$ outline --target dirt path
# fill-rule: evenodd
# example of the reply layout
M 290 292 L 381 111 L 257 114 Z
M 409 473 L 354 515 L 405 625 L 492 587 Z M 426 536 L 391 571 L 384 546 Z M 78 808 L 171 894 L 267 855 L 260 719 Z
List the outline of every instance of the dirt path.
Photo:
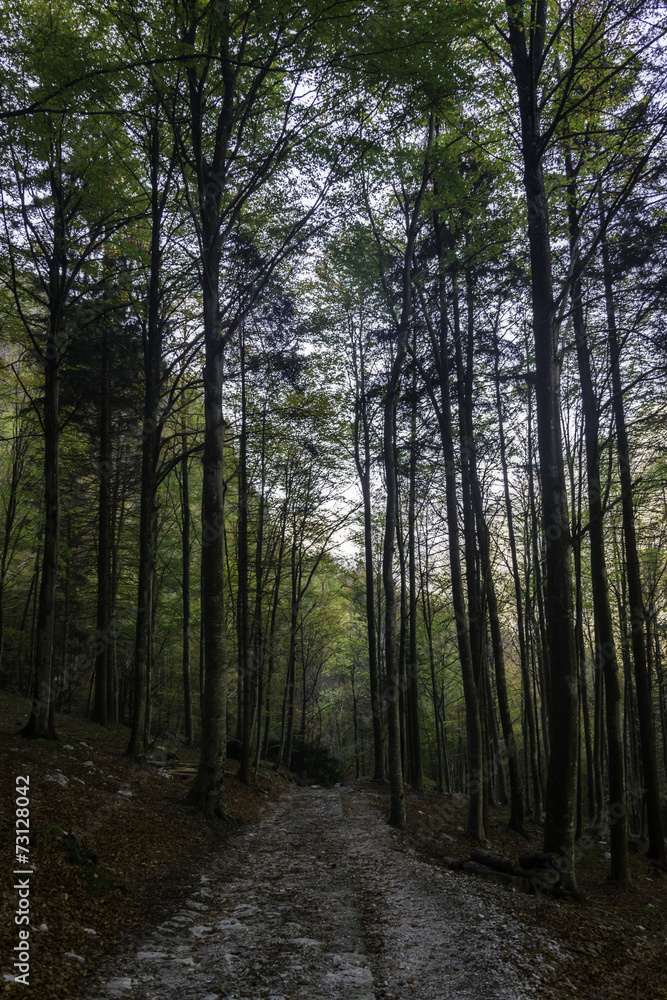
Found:
M 89 998 L 124 997 L 139 1000 L 335 1000 L 392 1000 L 446 998 L 465 1000 L 532 1000 L 543 995 L 538 970 L 525 955 L 548 949 L 550 943 L 511 914 L 512 899 L 502 890 L 421 862 L 403 844 L 402 837 L 388 827 L 367 793 L 338 789 L 298 789 L 275 804 L 270 817 L 235 837 L 214 869 L 200 875 L 183 907 L 137 946 L 136 953 L 106 969 L 98 991 Z

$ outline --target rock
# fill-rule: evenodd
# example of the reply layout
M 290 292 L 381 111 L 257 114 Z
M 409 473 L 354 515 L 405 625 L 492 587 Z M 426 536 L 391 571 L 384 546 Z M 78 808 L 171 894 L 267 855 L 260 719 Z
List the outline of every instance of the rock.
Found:
M 188 930 L 191 937 L 198 938 L 202 938 L 207 934 L 212 933 L 213 929 L 211 925 L 191 925 Z
M 66 952 L 64 957 L 70 958 L 79 962 L 80 963 L 85 963 L 85 958 L 74 953 L 70 952 Z
M 69 784 L 69 780 L 64 775 L 60 773 L 61 774 L 48 774 L 44 776 L 42 780 L 46 782 L 55 783 L 59 784 L 61 787 L 66 788 Z
M 117 977 L 112 979 L 105 984 L 105 989 L 110 992 L 115 993 L 131 989 L 134 984 L 133 980 L 129 977 Z

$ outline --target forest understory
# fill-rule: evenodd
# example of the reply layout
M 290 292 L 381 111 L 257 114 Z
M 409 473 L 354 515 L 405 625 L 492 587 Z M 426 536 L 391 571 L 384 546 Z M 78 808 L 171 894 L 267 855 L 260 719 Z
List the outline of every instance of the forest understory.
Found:
M 186 996 L 176 974 L 156 995 L 144 962 L 145 985 L 122 972 L 147 947 L 159 926 L 168 926 L 190 896 L 219 885 L 200 917 L 204 925 L 219 916 L 259 941 L 268 933 L 274 955 L 257 956 L 254 965 L 212 964 L 213 938 L 183 932 L 201 967 L 214 969 L 215 985 L 196 996 L 256 996 L 269 995 L 261 987 L 267 963 L 276 977 L 286 961 L 286 997 L 312 996 L 316 977 L 322 976 L 322 995 L 384 998 L 419 996 L 584 998 L 594 1000 L 667 997 L 666 934 L 667 876 L 643 857 L 644 845 L 631 858 L 633 885 L 624 890 L 606 880 L 608 845 L 586 837 L 579 845 L 578 878 L 585 905 L 516 893 L 501 884 L 444 868 L 443 855 L 469 859 L 472 845 L 465 834 L 466 797 L 408 793 L 408 832 L 392 831 L 384 822 L 389 810 L 389 787 L 366 780 L 348 781 L 334 790 L 301 789 L 263 761 L 254 784 L 243 787 L 235 777 L 237 762 L 229 760 L 224 799 L 229 822 L 211 826 L 185 808 L 183 801 L 197 753 L 158 739 L 143 766 L 124 755 L 128 732 L 122 727 L 101 728 L 72 716 L 59 717 L 59 742 L 25 741 L 16 733 L 27 717 L 27 703 L 4 695 L 0 698 L 0 773 L 2 801 L 11 807 L 17 774 L 30 774 L 31 875 L 31 997 L 35 1000 L 80 1000 L 103 996 L 98 976 L 128 985 L 114 995 L 132 998 Z M 331 973 L 322 964 L 333 949 L 295 964 L 284 918 L 274 906 L 279 935 L 267 916 L 277 897 L 303 909 L 299 942 L 327 939 L 342 922 L 364 939 L 359 968 L 337 963 Z M 492 809 L 490 846 L 510 856 L 541 848 L 542 829 L 530 824 L 525 840 L 507 829 L 507 811 Z M 12 997 L 25 987 L 8 981 L 16 929 L 11 918 L 15 902 L 8 878 L 3 880 L 1 935 L 3 961 L 1 990 Z M 336 896 L 338 882 L 350 887 L 358 912 Z M 315 895 L 328 892 L 333 932 Z M 4 871 L 12 871 L 8 837 L 2 836 Z M 192 967 L 184 958 L 178 967 L 193 989 Z M 524 993 L 504 992 L 515 974 Z M 3 829 L 12 827 L 11 809 L 3 809 Z M 450 949 L 445 957 L 434 953 L 432 941 Z M 158 967 L 177 968 L 157 953 Z M 437 969 L 446 969 L 447 983 L 437 979 Z

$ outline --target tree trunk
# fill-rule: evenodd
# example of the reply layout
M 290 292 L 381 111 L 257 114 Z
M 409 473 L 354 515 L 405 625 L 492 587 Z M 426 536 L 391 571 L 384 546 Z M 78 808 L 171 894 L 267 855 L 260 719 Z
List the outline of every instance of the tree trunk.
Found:
M 408 517 L 408 567 L 409 589 L 409 651 L 407 672 L 406 707 L 409 718 L 409 746 L 410 780 L 413 789 L 420 794 L 423 792 L 423 771 L 419 712 L 417 629 L 417 616 L 418 596 L 416 578 L 416 527 L 415 523 L 417 446 L 416 409 L 417 403 L 416 368 L 414 366 L 412 384 L 410 462 L 409 506 Z
M 31 714 L 21 734 L 29 738 L 56 738 L 54 715 L 53 668 L 56 601 L 60 524 L 60 433 L 59 388 L 60 342 L 67 269 L 66 247 L 67 225 L 61 178 L 56 169 L 51 168 L 50 185 L 54 204 L 53 245 L 49 260 L 49 325 L 45 348 L 42 358 L 44 369 L 44 397 L 42 422 L 44 434 L 44 537 L 34 653 L 34 684 Z
M 250 673 L 250 644 L 248 578 L 248 494 L 247 471 L 247 425 L 245 371 L 245 348 L 244 331 L 241 327 L 240 334 L 241 403 L 241 429 L 239 445 L 238 520 L 238 560 L 237 564 L 238 586 L 238 667 L 242 680 L 242 701 L 237 708 L 241 721 L 241 758 L 238 779 L 247 785 L 250 781 L 251 735 L 252 722 L 253 688 Z
M 11 449 L 11 471 L 9 491 L 6 501 L 3 531 L 3 540 L 0 552 L 0 683 L 2 682 L 3 666 L 4 634 L 4 589 L 6 577 L 13 547 L 17 545 L 21 531 L 20 525 L 12 539 L 15 524 L 19 498 L 19 489 L 24 470 L 28 439 L 23 422 L 19 423 L 19 416 L 17 411 L 15 429 Z
M 135 632 L 134 665 L 134 694 L 132 724 L 128 754 L 134 756 L 141 754 L 146 746 L 146 724 L 150 691 L 148 687 L 150 648 L 153 623 L 152 606 L 152 579 L 155 554 L 155 509 L 157 485 L 157 468 L 161 439 L 161 423 L 159 414 L 163 328 L 160 314 L 162 249 L 161 244 L 161 225 L 162 215 L 159 179 L 160 157 L 160 141 L 158 124 L 155 117 L 149 125 L 151 188 L 151 230 L 150 271 L 148 285 L 148 308 L 145 326 L 142 332 L 143 344 L 144 401 L 143 406 L 141 484 L 138 567 L 137 612 Z
M 525 709 L 527 737 L 526 741 L 530 776 L 532 785 L 535 819 L 541 821 L 543 810 L 542 792 L 537 759 L 538 751 L 533 709 L 523 604 L 521 581 L 514 528 L 513 509 L 509 485 L 509 476 L 502 404 L 500 393 L 500 357 L 497 328 L 494 331 L 494 368 L 496 408 L 498 418 L 499 440 L 505 502 L 517 617 L 519 651 L 523 691 L 525 702 Z
M 277 563 L 273 588 L 270 621 L 268 636 L 268 654 L 266 688 L 266 711 L 264 737 L 264 757 L 268 756 L 269 751 L 270 733 L 272 718 L 272 695 L 271 684 L 274 672 L 275 650 L 275 639 L 277 615 L 280 597 L 280 588 L 282 580 L 282 570 L 284 555 L 286 535 L 287 500 L 284 501 L 281 521 Z
M 390 793 L 391 801 L 389 823 L 398 828 L 404 828 L 406 824 L 405 798 L 401 757 L 400 691 L 398 652 L 396 646 L 396 589 L 394 577 L 394 547 L 397 525 L 397 484 L 394 435 L 396 400 L 398 394 L 400 374 L 405 360 L 407 328 L 400 328 L 399 341 L 385 393 L 383 418 L 384 422 L 383 445 L 386 482 L 385 532 L 383 552 L 383 569 L 382 573 L 385 601 L 385 656 L 387 683 L 387 707 Z
M 31 715 L 22 734 L 30 738 L 55 739 L 53 673 L 55 610 L 60 526 L 59 465 L 59 444 L 60 438 L 59 407 L 58 341 L 56 331 L 52 330 L 45 359 L 44 436 L 44 487 L 45 507 L 44 538 L 35 639 L 34 666 L 34 690 Z
M 617 330 L 612 278 L 607 241 L 602 237 L 602 253 L 608 337 L 612 382 L 612 401 L 616 427 L 617 455 L 621 486 L 623 530 L 629 604 L 631 611 L 631 635 L 639 725 L 649 844 L 647 856 L 667 865 L 661 809 L 650 682 L 647 664 L 645 638 L 645 616 L 635 526 L 633 491 L 620 364 L 620 347 Z M 600 208 L 601 224 L 605 216 L 600 188 Z M 621 809 L 625 798 L 615 799 Z
M 508 0 L 507 9 L 512 65 L 517 89 L 520 115 L 531 268 L 532 305 L 536 368 L 536 388 L 543 525 L 546 542 L 546 617 L 550 678 L 549 704 L 550 750 L 547 786 L 544 849 L 559 854 L 567 887 L 576 892 L 574 869 L 574 840 L 576 813 L 576 782 L 578 735 L 577 659 L 573 628 L 574 612 L 571 573 L 571 542 L 561 436 L 560 389 L 560 359 L 557 320 L 553 291 L 548 205 L 542 167 L 542 146 L 537 91 L 544 38 L 544 23 L 531 28 L 531 49 L 527 49 L 526 28 L 523 19 L 523 6 Z
M 374 764 L 373 779 L 381 781 L 385 778 L 382 697 L 378 666 L 377 639 L 374 593 L 374 558 L 372 536 L 372 514 L 370 484 L 371 465 L 369 416 L 367 411 L 366 380 L 363 348 L 360 337 L 358 353 L 352 329 L 350 333 L 352 345 L 353 366 L 355 377 L 355 412 L 354 435 L 355 463 L 362 493 L 364 521 L 364 556 L 366 592 L 365 597 L 370 691 L 373 732 Z M 363 439 L 363 457 L 361 445 Z
M 409 730 L 410 720 L 406 709 L 407 701 L 407 689 L 406 664 L 408 609 L 405 549 L 400 500 L 397 478 L 396 517 L 396 546 L 398 557 L 398 564 L 400 585 L 398 607 L 399 628 L 398 633 L 398 670 L 399 710 L 401 755 L 402 771 L 405 776 L 408 767 L 409 745 Z M 394 430 L 394 441 L 396 441 L 396 424 Z
M 227 664 L 225 555 L 223 459 L 226 427 L 222 412 L 223 362 L 223 342 L 218 303 L 219 253 L 211 252 L 207 255 L 208 265 L 204 274 L 204 336 L 205 348 L 204 393 L 205 420 L 202 495 L 202 608 L 204 651 L 204 695 L 202 703 L 202 744 L 197 776 L 186 798 L 186 803 L 200 809 L 208 816 L 223 815 L 220 799 L 223 784 L 226 755 Z M 206 247 L 214 252 L 217 246 L 217 226 L 213 232 L 207 231 Z
M 438 283 L 439 325 L 437 331 L 429 322 L 429 331 L 440 390 L 439 399 L 431 383 L 426 382 L 438 418 L 445 468 L 447 524 L 452 600 L 457 628 L 458 648 L 464 691 L 467 745 L 471 776 L 469 791 L 468 834 L 475 841 L 485 841 L 482 773 L 483 753 L 478 692 L 475 682 L 468 620 L 460 561 L 457 489 L 450 392 L 450 379 L 447 346 L 447 290 L 443 271 L 445 259 L 445 239 L 439 219 L 434 216 L 434 228 L 441 271 Z
M 372 535 L 372 513 L 370 483 L 371 462 L 370 447 L 370 429 L 367 409 L 365 369 L 363 351 L 360 345 L 355 412 L 355 459 L 362 493 L 364 517 L 364 549 L 366 593 L 365 597 L 368 650 L 369 676 L 373 732 L 374 763 L 373 780 L 383 781 L 385 777 L 383 718 L 383 698 L 378 665 L 378 651 L 374 592 L 375 588 L 374 557 Z M 361 455 L 360 440 L 363 436 L 363 460 Z
M 182 453 L 181 462 L 181 504 L 182 526 L 181 550 L 182 556 L 182 606 L 183 610 L 182 631 L 182 666 L 185 739 L 188 746 L 193 746 L 194 735 L 191 684 L 191 627 L 190 562 L 190 525 L 189 472 L 187 449 L 187 435 L 184 428 L 181 440 Z
M 627 840 L 624 757 L 622 725 L 622 701 L 607 578 L 600 471 L 599 427 L 598 407 L 594 390 L 584 318 L 580 277 L 576 269 L 571 292 L 579 374 L 581 383 L 587 470 L 590 549 L 596 644 L 595 667 L 604 674 L 609 770 L 609 803 L 611 862 L 611 878 L 628 883 L 630 876 Z M 571 253 L 575 256 L 579 237 L 579 230 L 576 200 L 576 183 L 569 154 L 567 158 L 568 188 L 568 205 Z
M 109 340 L 108 322 L 103 318 L 102 324 L 101 378 L 100 391 L 100 434 L 98 476 L 99 482 L 97 580 L 97 653 L 95 665 L 95 694 L 93 720 L 106 727 L 108 719 L 108 674 L 110 654 L 111 526 L 111 491 L 112 457 Z
M 457 373 L 459 434 L 460 440 L 463 527 L 470 640 L 473 674 L 478 696 L 482 755 L 479 776 L 483 802 L 483 823 L 485 832 L 488 828 L 489 788 L 491 776 L 489 770 L 487 709 L 483 676 L 485 668 L 485 619 L 480 582 L 475 529 L 475 506 L 473 500 L 473 482 L 476 478 L 476 448 L 473 430 L 473 315 L 471 274 L 466 274 L 466 297 L 468 324 L 467 335 L 467 367 L 463 357 L 463 333 L 460 320 L 459 294 L 456 270 L 452 269 L 455 356 Z M 480 493 L 477 505 L 482 513 L 482 502 Z

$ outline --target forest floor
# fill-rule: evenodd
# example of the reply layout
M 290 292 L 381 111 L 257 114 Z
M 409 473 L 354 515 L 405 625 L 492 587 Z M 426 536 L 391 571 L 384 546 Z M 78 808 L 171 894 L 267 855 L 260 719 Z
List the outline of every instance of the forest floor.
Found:
M 496 883 L 444 868 L 443 854 L 468 858 L 471 847 L 464 834 L 466 802 L 463 796 L 408 795 L 409 830 L 400 834 L 386 826 L 388 789 L 370 781 L 350 781 L 335 789 L 300 789 L 263 762 L 254 787 L 240 785 L 231 760 L 225 791 L 227 813 L 237 822 L 209 826 L 182 805 L 189 776 L 177 774 L 196 761 L 196 753 L 158 739 L 151 762 L 141 765 L 123 756 L 128 734 L 121 726 L 104 730 L 68 715 L 58 718 L 59 742 L 26 742 L 15 734 L 25 719 L 25 702 L 2 695 L 0 699 L 0 836 L 4 875 L 0 897 L 0 995 L 18 996 L 25 987 L 10 981 L 18 929 L 13 920 L 18 895 L 13 886 L 15 777 L 30 776 L 30 858 L 36 868 L 30 878 L 30 996 L 37 1000 L 93 1000 L 112 996 L 138 1000 L 240 998 L 374 1000 L 448 997 L 469 1000 L 572 1000 L 667 1000 L 667 878 L 640 854 L 632 856 L 633 888 L 621 890 L 606 881 L 606 844 L 585 839 L 577 863 L 579 886 L 587 898 L 586 905 L 524 895 Z M 513 855 L 540 848 L 540 829 L 531 829 L 527 841 L 508 831 L 503 810 L 492 811 L 492 848 Z

